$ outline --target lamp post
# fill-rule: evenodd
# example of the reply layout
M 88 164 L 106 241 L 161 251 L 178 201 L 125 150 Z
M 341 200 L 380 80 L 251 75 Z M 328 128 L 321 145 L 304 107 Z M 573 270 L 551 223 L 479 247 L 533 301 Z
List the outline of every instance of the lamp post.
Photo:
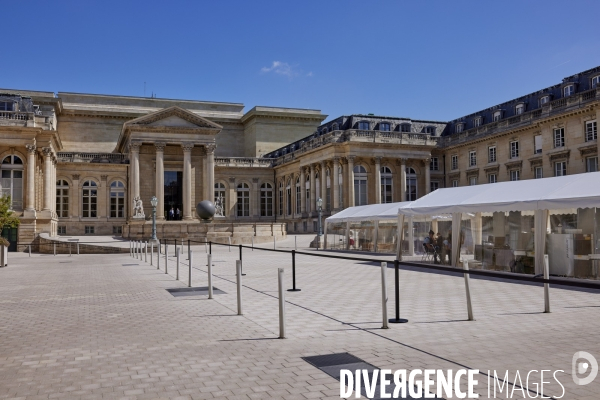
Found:
M 320 247 L 322 231 L 322 221 L 321 223 L 322 217 L 322 208 L 323 200 L 319 197 L 317 200 L 318 221 L 317 244 L 317 249 L 321 248 Z
M 152 221 L 152 236 L 151 240 L 155 243 L 157 242 L 156 231 L 156 208 L 158 204 L 158 200 L 156 196 L 153 196 L 150 201 L 151 204 L 153 208 Z

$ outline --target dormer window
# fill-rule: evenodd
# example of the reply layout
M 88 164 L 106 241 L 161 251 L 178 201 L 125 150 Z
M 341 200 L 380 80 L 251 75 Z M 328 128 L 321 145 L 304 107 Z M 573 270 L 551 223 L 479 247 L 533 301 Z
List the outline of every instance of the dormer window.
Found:
M 518 115 L 522 115 L 525 110 L 525 104 L 521 103 L 520 103 L 515 106 L 515 114 Z
M 379 124 L 379 130 L 382 131 L 390 131 L 390 123 L 384 122 L 383 122 Z
M 568 97 L 574 94 L 574 85 L 568 85 L 563 88 L 563 97 Z
M 332 126 L 332 130 L 334 131 L 338 130 L 338 124 L 336 123 L 335 122 Z
M 457 133 L 461 133 L 463 131 L 464 127 L 464 123 L 460 122 L 461 123 L 457 123 L 455 127 L 455 132 Z
M 0 102 L 0 111 L 13 111 L 13 102 Z
M 475 119 L 474 117 L 473 123 L 474 127 L 478 127 L 482 125 L 482 122 L 483 118 L 481 117 L 476 117 Z
M 425 133 L 433 135 L 435 134 L 435 127 L 433 126 L 428 126 L 426 127 L 425 128 Z
M 411 132 L 411 124 L 407 123 L 404 123 L 400 125 L 400 131 L 403 132 Z
M 361 130 L 369 130 L 369 122 L 365 121 L 362 121 L 358 123 L 358 129 Z
M 493 122 L 500 121 L 502 117 L 502 111 L 500 110 L 493 112 Z
M 540 106 L 541 106 L 548 103 L 550 101 L 550 97 L 546 95 L 546 96 L 541 97 L 539 101 L 540 102 Z
M 595 88 L 599 86 L 600 86 L 600 75 L 596 76 L 591 79 L 591 88 Z

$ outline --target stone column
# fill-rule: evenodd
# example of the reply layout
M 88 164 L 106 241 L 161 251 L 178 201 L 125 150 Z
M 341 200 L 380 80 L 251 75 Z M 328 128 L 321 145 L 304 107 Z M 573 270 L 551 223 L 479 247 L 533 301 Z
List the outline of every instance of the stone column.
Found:
M 314 165 L 310 165 L 310 208 L 312 214 L 316 211 L 316 190 L 315 167 Z
M 430 181 L 430 160 L 431 159 L 427 158 L 424 160 L 425 178 L 425 194 L 431 193 L 430 192 L 431 188 Z
M 80 193 L 80 188 L 79 184 L 80 174 L 72 174 L 72 186 L 70 189 L 69 197 L 70 199 L 70 216 L 74 217 L 78 217 L 82 214 L 80 214 L 79 200 L 81 196 Z
M 27 177 L 27 194 L 26 211 L 31 211 L 35 213 L 35 166 L 36 148 L 36 144 L 27 144 L 26 147 L 28 151 Z
M 258 186 L 259 178 L 252 178 L 252 184 L 250 200 L 251 216 L 253 217 L 257 217 L 261 214 L 259 214 L 260 200 L 260 192 Z
M 52 167 L 52 148 L 46 147 L 42 149 L 44 157 L 44 198 L 43 211 L 52 211 L 52 202 L 53 194 L 51 191 Z
M 140 195 L 139 176 L 139 150 L 142 143 L 136 142 L 132 142 L 130 145 L 130 156 L 132 180 L 132 199 L 134 199 Z M 134 204 L 131 201 L 130 204 Z
M 215 184 L 214 171 L 214 152 L 217 145 L 211 144 L 205 146 L 206 156 L 206 165 L 207 173 L 206 175 L 207 179 L 206 183 L 207 191 L 206 195 L 207 197 L 206 199 L 210 201 L 214 201 L 214 188 Z
M 229 177 L 229 192 L 227 197 L 228 201 L 228 210 L 229 214 L 225 214 L 232 218 L 237 218 L 237 204 L 236 181 L 236 177 Z
M 338 210 L 340 206 L 339 201 L 339 157 L 334 157 L 333 162 L 332 172 L 333 176 L 332 182 L 333 186 L 332 191 L 333 200 L 332 202 L 333 210 Z
M 183 215 L 182 219 L 187 220 L 192 219 L 191 198 L 191 152 L 194 145 L 190 143 L 183 143 L 181 144 L 183 151 L 183 178 L 182 176 L 183 184 L 182 192 L 183 198 Z
M 401 171 L 400 175 L 401 179 L 400 182 L 401 196 L 401 200 L 402 202 L 406 201 L 406 183 L 407 185 L 406 176 L 406 160 L 407 159 L 404 158 L 400 159 L 400 165 Z
M 109 212 L 110 202 L 109 196 L 110 194 L 108 188 L 108 175 L 101 175 L 100 183 L 98 187 L 97 198 L 97 214 L 99 218 L 106 218 L 110 216 L 110 210 Z
M 51 191 L 51 208 L 54 215 L 56 212 L 56 179 L 57 165 L 57 161 L 58 161 L 56 157 L 53 157 L 52 162 L 52 170 Z
M 353 173 L 354 166 L 354 162 L 355 156 L 349 156 L 347 157 L 348 163 L 348 175 L 347 183 L 348 191 L 347 189 L 348 197 L 348 207 L 353 207 L 354 205 L 354 171 Z
M 375 157 L 375 194 L 376 204 L 380 204 L 382 203 L 381 192 L 381 157 Z
M 325 161 L 321 161 L 320 187 L 321 191 L 321 192 L 320 196 L 323 202 L 323 211 L 327 210 L 326 191 L 327 178 L 326 175 L 326 165 Z
M 301 213 L 303 216 L 306 212 L 306 182 L 305 171 L 304 167 L 300 167 L 300 185 L 301 189 L 300 193 L 301 199 Z
M 157 209 L 157 220 L 165 220 L 164 209 L 164 151 L 165 143 L 161 142 L 154 143 L 156 151 L 155 160 L 155 194 L 158 200 Z M 132 198 L 127 199 L 131 202 Z

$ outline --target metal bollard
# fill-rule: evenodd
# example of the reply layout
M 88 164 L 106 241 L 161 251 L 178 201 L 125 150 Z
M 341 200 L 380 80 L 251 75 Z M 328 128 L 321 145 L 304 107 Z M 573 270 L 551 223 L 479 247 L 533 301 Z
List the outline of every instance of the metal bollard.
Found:
M 391 318 L 387 321 L 390 323 L 406 323 L 409 321 L 406 319 L 400 318 L 400 303 L 399 280 L 399 260 L 394 260 L 395 280 L 395 318 Z
M 31 257 L 31 245 L 30 244 L 28 245 L 29 251 L 29 257 Z
M 242 276 L 243 276 L 247 275 L 243 273 L 243 269 L 242 256 L 242 246 L 240 243 L 239 248 L 239 255 L 240 265 L 242 265 Z
M 148 242 L 146 242 L 148 241 L 144 242 L 144 249 L 145 253 L 144 257 L 146 258 L 144 260 L 147 264 L 148 248 Z
M 193 255 L 191 251 L 190 250 L 189 257 L 189 270 L 188 283 L 188 287 L 191 287 L 192 281 L 192 255 Z
M 279 267 L 278 272 L 278 282 L 279 304 L 279 338 L 281 339 L 285 338 L 285 292 L 283 289 L 283 283 L 284 269 Z
M 547 313 L 551 313 L 550 309 L 549 288 L 549 283 L 544 283 L 544 291 L 545 307 L 544 312 Z M 549 279 L 549 264 L 548 255 L 544 255 L 544 279 Z
M 381 262 L 381 272 L 382 294 L 382 316 L 383 322 L 382 329 L 389 329 L 388 323 L 387 310 L 387 285 L 386 280 L 387 262 Z
M 293 291 L 291 292 L 297 291 L 301 291 L 301 289 L 297 289 L 296 286 L 296 281 L 295 262 L 295 250 L 293 250 L 291 251 L 292 257 L 292 275 L 293 285 L 292 289 L 288 289 L 288 291 Z
M 165 243 L 165 274 L 168 274 L 168 245 L 169 244 Z
M 212 255 L 208 253 L 207 257 L 208 265 L 207 263 L 208 269 L 208 298 L 211 299 L 213 298 L 213 294 L 212 275 Z
M 236 260 L 236 272 L 237 294 L 237 303 L 238 315 L 243 315 L 242 308 L 242 295 L 241 291 L 242 285 L 241 262 L 240 260 Z
M 151 246 L 150 263 L 152 267 L 153 265 L 153 261 L 154 247 L 154 243 L 155 242 L 151 241 Z
M 473 315 L 471 300 L 470 290 L 469 283 L 469 273 L 468 260 L 464 259 L 463 262 L 464 277 L 467 303 L 468 318 L 469 322 L 474 320 Z
M 190 248 L 190 241 L 188 238 L 188 260 L 190 260 L 191 249 Z
M 179 274 L 180 256 L 180 252 L 181 248 L 177 247 L 176 248 L 176 280 L 179 280 Z
M 53 249 L 54 253 L 54 256 L 56 256 L 56 242 L 53 242 L 53 246 L 54 250 Z

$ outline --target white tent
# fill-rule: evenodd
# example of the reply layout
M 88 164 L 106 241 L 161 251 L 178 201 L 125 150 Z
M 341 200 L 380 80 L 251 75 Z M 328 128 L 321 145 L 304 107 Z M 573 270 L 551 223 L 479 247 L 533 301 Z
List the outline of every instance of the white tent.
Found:
M 439 189 L 417 200 L 399 208 L 399 216 L 411 216 L 445 214 L 453 214 L 453 239 L 452 248 L 457 250 L 459 241 L 458 232 L 462 213 L 473 213 L 478 214 L 484 212 L 519 211 L 534 211 L 536 220 L 535 239 L 535 268 L 538 272 L 544 270 L 544 254 L 546 225 L 548 210 L 555 209 L 566 209 L 600 207 L 600 172 L 594 172 L 560 177 L 496 183 L 454 188 Z M 454 265 L 458 259 L 458 253 L 453 261 Z

